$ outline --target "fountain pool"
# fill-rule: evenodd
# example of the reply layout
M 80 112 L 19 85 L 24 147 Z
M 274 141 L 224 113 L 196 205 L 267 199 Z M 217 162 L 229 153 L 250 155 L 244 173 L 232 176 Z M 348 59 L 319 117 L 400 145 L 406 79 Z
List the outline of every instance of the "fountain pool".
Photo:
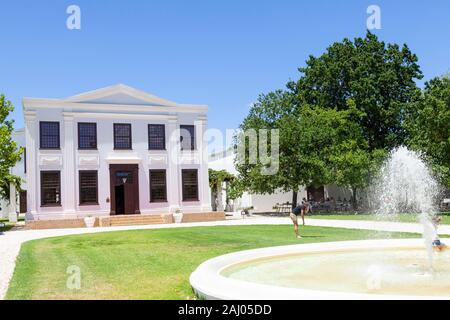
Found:
M 450 250 L 434 253 L 434 271 L 429 271 L 428 258 L 422 239 L 396 240 L 390 239 L 309 244 L 259 249 L 234 253 L 212 259 L 199 266 L 191 276 L 191 284 L 198 296 L 207 299 L 265 300 L 288 299 L 300 300 L 313 299 L 450 299 Z

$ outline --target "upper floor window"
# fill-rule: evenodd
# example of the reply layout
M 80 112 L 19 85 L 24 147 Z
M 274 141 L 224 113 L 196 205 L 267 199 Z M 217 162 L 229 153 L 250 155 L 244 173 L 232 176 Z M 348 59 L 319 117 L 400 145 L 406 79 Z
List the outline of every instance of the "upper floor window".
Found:
M 161 124 L 149 124 L 148 127 L 148 134 L 149 150 L 164 150 L 166 149 L 165 142 L 165 125 Z
M 180 128 L 180 138 L 181 150 L 195 150 L 196 146 L 195 145 L 195 126 L 193 125 L 181 125 Z
M 40 148 L 43 149 L 59 149 L 60 147 L 60 127 L 59 122 L 40 122 Z
M 97 127 L 96 123 L 78 123 L 78 148 L 86 150 L 87 149 L 97 149 Z
M 121 150 L 131 150 L 132 148 L 132 139 L 131 128 L 131 124 L 114 124 L 114 149 Z
M 61 188 L 60 171 L 41 171 L 41 206 L 57 206 L 61 205 Z

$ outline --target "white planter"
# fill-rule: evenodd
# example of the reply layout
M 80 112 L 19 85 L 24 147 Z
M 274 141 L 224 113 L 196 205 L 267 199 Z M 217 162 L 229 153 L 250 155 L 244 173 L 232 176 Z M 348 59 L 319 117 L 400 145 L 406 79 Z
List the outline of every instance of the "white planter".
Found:
M 175 223 L 180 223 L 182 222 L 183 214 L 184 213 L 174 213 L 173 215 Z
M 85 224 L 87 228 L 93 228 L 95 224 L 96 218 L 94 217 L 85 217 L 84 220 Z

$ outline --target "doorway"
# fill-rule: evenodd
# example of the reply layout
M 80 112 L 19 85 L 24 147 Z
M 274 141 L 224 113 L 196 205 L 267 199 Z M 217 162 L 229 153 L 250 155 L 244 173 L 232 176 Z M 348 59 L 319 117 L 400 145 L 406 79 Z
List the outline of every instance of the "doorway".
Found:
M 114 165 L 110 164 L 110 183 L 111 215 L 123 215 L 140 214 L 139 203 L 139 193 L 138 164 L 122 164 Z
M 124 185 L 118 185 L 120 186 L 115 186 L 115 203 L 116 209 L 115 211 L 117 215 L 121 215 L 125 214 L 125 200 Z

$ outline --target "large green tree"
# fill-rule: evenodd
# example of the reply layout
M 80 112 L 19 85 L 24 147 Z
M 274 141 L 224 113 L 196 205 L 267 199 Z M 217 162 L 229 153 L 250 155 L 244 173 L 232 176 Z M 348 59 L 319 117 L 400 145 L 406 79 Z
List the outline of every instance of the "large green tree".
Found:
M 422 152 L 443 184 L 450 189 L 450 78 L 447 74 L 446 76 L 433 79 L 426 83 L 423 93 L 420 100 L 410 105 L 406 126 L 409 134 L 408 146 L 413 149 Z
M 236 167 L 245 186 L 253 192 L 262 193 L 272 193 L 280 189 L 284 191 L 293 193 L 292 202 L 294 206 L 297 202 L 297 194 L 300 186 L 318 186 L 331 183 L 351 187 L 356 197 L 356 189 L 366 185 L 372 164 L 372 158 L 366 141 L 358 124 L 354 119 L 361 117 L 362 113 L 353 106 L 345 110 L 341 110 L 305 105 L 298 107 L 293 101 L 293 96 L 290 92 L 277 91 L 265 95 L 261 95 L 240 127 L 242 133 L 250 130 L 279 129 L 279 169 L 276 174 L 270 175 L 263 174 L 264 163 L 258 162 L 252 164 L 237 157 Z M 246 135 L 237 135 L 236 146 L 246 144 L 247 150 L 250 145 L 246 140 Z
M 421 94 L 414 81 L 423 77 L 417 62 L 418 58 L 406 45 L 388 44 L 378 40 L 377 36 L 368 32 L 365 38 L 358 37 L 352 41 L 348 39 L 333 44 L 319 57 L 310 56 L 305 67 L 298 69 L 303 74 L 298 81 L 289 83 L 288 87 L 295 93 L 300 104 L 306 103 L 312 105 L 341 110 L 347 109 L 349 99 L 353 100 L 357 109 L 362 112 L 363 116 L 357 119 L 368 142 L 370 150 L 383 149 L 389 150 L 404 143 L 405 133 L 403 126 L 405 106 L 416 99 Z
M 20 178 L 11 174 L 11 168 L 20 160 L 23 150 L 17 146 L 16 142 L 12 140 L 11 135 L 14 129 L 13 127 L 14 121 L 7 118 L 14 109 L 12 103 L 6 99 L 4 95 L 0 95 L 0 168 L 0 196 L 4 198 L 9 198 L 9 192 L 10 182 L 14 183 L 16 187 L 20 187 Z

